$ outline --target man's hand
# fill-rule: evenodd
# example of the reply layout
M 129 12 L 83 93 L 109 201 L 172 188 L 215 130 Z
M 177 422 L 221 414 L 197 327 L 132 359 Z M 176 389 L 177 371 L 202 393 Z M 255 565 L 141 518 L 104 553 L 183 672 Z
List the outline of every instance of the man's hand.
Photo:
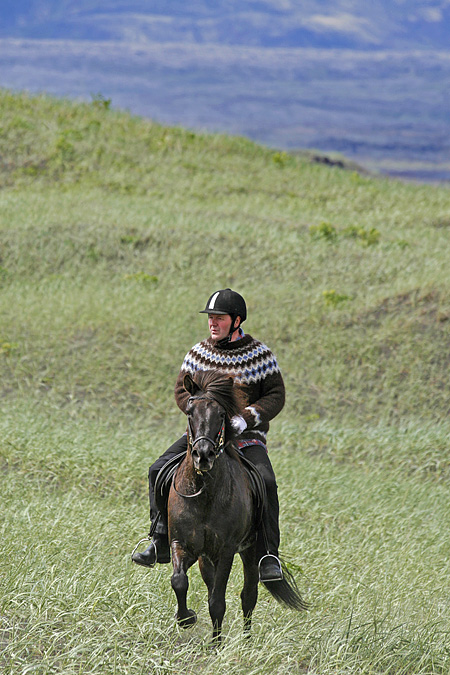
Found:
M 231 424 L 234 430 L 239 434 L 240 434 L 247 428 L 247 424 L 244 418 L 240 415 L 236 415 L 231 418 Z

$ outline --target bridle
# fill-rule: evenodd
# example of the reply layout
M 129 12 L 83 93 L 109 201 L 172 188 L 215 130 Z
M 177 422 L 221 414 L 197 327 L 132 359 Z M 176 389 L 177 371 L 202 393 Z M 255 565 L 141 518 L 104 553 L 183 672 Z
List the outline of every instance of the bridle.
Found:
M 187 441 L 188 451 L 192 451 L 195 445 L 202 440 L 207 440 L 213 447 L 216 460 L 223 452 L 225 447 L 225 419 L 223 420 L 221 428 L 215 439 L 213 439 L 205 434 L 194 439 L 190 420 L 188 415 L 187 432 Z M 203 484 L 199 491 L 192 494 L 185 494 L 181 493 L 177 490 L 175 482 L 178 471 L 175 474 L 173 480 L 173 488 L 178 495 L 184 498 L 193 498 L 198 496 L 204 492 L 206 485 L 204 478 L 205 472 L 198 470 L 195 472 L 203 477 Z M 205 397 L 191 397 L 197 400 Z
M 192 451 L 194 447 L 199 441 L 204 440 L 208 441 L 213 447 L 216 460 L 219 455 L 223 453 L 225 445 L 225 420 L 223 421 L 221 429 L 217 435 L 215 440 L 210 437 L 205 435 L 197 437 L 193 441 L 193 435 L 189 417 L 188 418 L 187 433 L 187 437 L 188 447 Z

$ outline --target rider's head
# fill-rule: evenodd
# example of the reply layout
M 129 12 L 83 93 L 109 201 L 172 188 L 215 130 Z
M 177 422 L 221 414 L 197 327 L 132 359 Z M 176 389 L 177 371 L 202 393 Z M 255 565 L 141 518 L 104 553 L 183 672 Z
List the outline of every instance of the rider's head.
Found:
M 205 309 L 199 313 L 207 313 L 209 318 L 209 327 L 212 338 L 219 341 L 224 340 L 231 341 L 235 332 L 247 317 L 246 304 L 244 298 L 238 293 L 228 288 L 214 292 L 208 300 Z

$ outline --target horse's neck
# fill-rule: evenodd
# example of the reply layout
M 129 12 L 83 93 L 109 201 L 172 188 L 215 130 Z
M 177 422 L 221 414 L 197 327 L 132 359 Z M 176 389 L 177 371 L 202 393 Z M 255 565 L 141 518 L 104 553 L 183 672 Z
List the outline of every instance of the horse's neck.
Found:
M 222 489 L 226 489 L 230 481 L 229 459 L 224 453 L 216 459 L 212 470 L 205 475 L 196 471 L 194 467 L 191 455 L 187 453 L 182 480 L 188 482 L 197 489 L 205 485 L 205 492 L 211 492 L 216 496 Z

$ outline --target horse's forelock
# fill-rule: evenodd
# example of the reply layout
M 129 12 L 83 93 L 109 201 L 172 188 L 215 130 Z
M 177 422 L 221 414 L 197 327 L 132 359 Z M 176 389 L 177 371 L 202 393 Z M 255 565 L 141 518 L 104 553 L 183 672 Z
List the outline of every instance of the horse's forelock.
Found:
M 235 389 L 233 385 L 233 379 L 231 375 L 225 374 L 220 371 L 214 370 L 199 371 L 194 375 L 193 379 L 203 394 L 219 403 L 225 410 L 226 414 L 230 418 L 239 413 L 241 406 Z

